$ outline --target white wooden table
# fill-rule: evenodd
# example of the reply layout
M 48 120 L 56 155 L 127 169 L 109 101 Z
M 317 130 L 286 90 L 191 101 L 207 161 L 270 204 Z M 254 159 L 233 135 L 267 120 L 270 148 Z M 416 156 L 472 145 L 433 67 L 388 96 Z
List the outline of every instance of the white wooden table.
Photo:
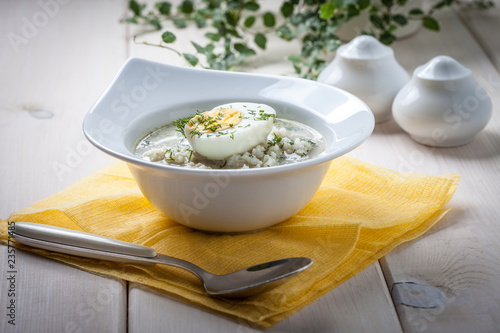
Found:
M 499 7 L 487 13 L 475 12 L 466 14 L 449 11 L 440 15 L 443 30 L 439 33 L 423 31 L 394 45 L 396 57 L 408 71 L 440 54 L 450 55 L 473 70 L 476 80 L 486 88 L 493 100 L 494 110 L 490 124 L 469 144 L 458 148 L 436 149 L 416 144 L 392 121 L 378 125 L 368 141 L 349 154 L 365 161 L 399 171 L 439 174 L 455 172 L 462 176 L 459 187 L 450 204 L 454 209 L 423 237 L 399 247 L 316 302 L 272 328 L 271 332 L 500 332 L 500 189 L 500 41 L 500 11 Z M 6 219 L 10 214 L 59 191 L 109 163 L 112 159 L 91 146 L 82 135 L 81 126 L 84 115 L 128 57 L 135 56 L 181 65 L 185 62 L 169 51 L 132 43 L 133 28 L 117 22 L 128 6 L 125 0 L 103 1 L 59 1 L 33 1 L 2 1 L 0 12 L 0 157 L 0 218 Z M 15 326 L 8 323 L 9 275 L 6 265 L 7 249 L 3 245 L 0 249 L 0 332 L 250 332 L 257 331 L 242 324 L 199 310 L 138 285 L 94 275 L 20 251 L 16 253 L 17 272 L 14 286 L 16 294 Z M 288 53 L 297 52 L 296 45 L 273 40 L 270 47 L 274 52 L 250 63 L 248 70 L 273 74 L 291 73 L 291 66 L 281 58 Z M 199 35 L 197 29 L 187 29 L 175 46 L 187 53 L 192 51 L 189 41 Z M 11 32 L 23 38 L 13 42 L 7 37 Z M 146 35 L 144 39 L 157 40 L 157 35 Z M 37 23 L 31 29 L 26 22 Z M 44 8 L 40 3 L 53 5 Z

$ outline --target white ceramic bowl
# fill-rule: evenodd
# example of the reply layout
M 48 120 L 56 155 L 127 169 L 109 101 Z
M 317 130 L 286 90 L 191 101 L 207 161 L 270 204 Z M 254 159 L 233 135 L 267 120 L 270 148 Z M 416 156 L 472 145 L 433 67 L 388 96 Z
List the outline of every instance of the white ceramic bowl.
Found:
M 127 61 L 108 88 L 93 106 L 84 119 L 83 130 L 90 142 L 103 151 L 126 162 L 140 189 L 149 202 L 164 215 L 181 224 L 197 229 L 214 232 L 245 232 L 267 228 L 292 216 L 305 206 L 315 194 L 325 175 L 332 159 L 349 152 L 368 138 L 374 127 L 374 117 L 368 106 L 356 97 L 342 90 L 312 81 L 294 78 L 177 67 L 135 58 Z M 278 117 L 299 121 L 313 127 L 323 135 L 327 143 L 325 152 L 309 160 L 293 164 L 258 169 L 218 170 L 196 169 L 172 166 L 146 161 L 133 154 L 134 145 L 150 131 L 200 110 L 207 110 L 224 103 L 237 101 L 263 103 L 275 108 Z

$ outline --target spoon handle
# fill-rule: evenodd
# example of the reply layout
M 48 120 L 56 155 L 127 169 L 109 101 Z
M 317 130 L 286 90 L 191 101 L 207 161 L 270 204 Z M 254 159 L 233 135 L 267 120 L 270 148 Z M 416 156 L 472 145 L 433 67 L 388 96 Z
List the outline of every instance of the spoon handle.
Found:
M 13 232 L 15 240 L 21 243 L 35 247 L 79 256 L 116 261 L 120 262 L 153 264 L 157 254 L 154 249 L 144 246 L 83 232 L 62 228 L 41 224 L 26 222 L 16 222 L 14 232 Z

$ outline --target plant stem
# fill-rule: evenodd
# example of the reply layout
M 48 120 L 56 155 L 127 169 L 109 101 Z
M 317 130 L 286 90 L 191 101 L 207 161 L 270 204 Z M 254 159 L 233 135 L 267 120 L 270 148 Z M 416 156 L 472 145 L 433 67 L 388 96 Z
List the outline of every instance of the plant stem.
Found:
M 158 44 L 151 43 L 144 41 L 139 42 L 136 40 L 136 36 L 133 37 L 133 42 L 136 44 L 141 44 L 145 45 L 158 47 L 167 49 L 174 52 L 175 53 L 179 56 L 182 57 L 182 54 L 178 51 L 173 48 L 172 48 L 161 43 L 161 42 Z

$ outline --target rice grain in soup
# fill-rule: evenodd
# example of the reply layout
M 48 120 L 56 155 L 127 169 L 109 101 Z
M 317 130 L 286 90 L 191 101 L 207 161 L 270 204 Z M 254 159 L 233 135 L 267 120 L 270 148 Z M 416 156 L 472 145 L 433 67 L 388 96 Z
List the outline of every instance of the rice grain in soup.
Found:
M 235 154 L 220 160 L 209 159 L 195 152 L 184 135 L 180 132 L 175 124 L 169 124 L 152 132 L 139 141 L 135 150 L 135 154 L 148 161 L 190 168 L 213 169 L 240 169 L 269 167 L 304 161 L 319 154 L 325 150 L 325 142 L 320 133 L 307 125 L 291 120 L 275 118 L 272 130 L 265 141 L 243 153 Z

